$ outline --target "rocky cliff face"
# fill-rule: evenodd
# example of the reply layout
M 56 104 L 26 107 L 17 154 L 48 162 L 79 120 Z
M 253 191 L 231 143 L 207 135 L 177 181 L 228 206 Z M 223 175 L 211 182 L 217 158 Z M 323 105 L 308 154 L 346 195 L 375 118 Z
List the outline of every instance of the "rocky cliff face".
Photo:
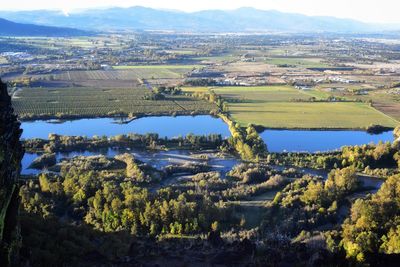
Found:
M 7 86 L 0 81 L 0 266 L 15 266 L 18 258 L 18 250 L 20 243 L 20 237 L 18 223 L 18 209 L 19 205 L 18 196 L 18 186 L 17 184 L 20 173 L 23 150 L 19 140 L 22 132 L 20 128 L 20 124 L 13 113 L 13 109 L 11 105 L 11 99 L 7 91 Z

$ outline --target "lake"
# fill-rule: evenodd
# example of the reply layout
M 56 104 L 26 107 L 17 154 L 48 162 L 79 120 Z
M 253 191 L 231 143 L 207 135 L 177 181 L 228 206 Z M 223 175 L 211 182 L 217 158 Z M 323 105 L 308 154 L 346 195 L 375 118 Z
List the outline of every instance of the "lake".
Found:
M 23 133 L 21 138 L 38 138 L 47 139 L 50 133 L 55 133 L 61 135 L 77 135 L 91 137 L 95 135 L 100 136 L 113 136 L 121 134 L 138 133 L 136 134 L 157 133 L 161 137 L 173 137 L 184 136 L 190 133 L 197 135 L 219 134 L 225 138 L 231 136 L 228 127 L 222 119 L 213 117 L 208 115 L 201 115 L 199 116 L 179 116 L 175 117 L 167 116 L 163 116 L 145 117 L 134 120 L 128 123 L 118 123 L 118 120 L 110 118 L 80 119 L 61 122 L 47 121 L 42 121 L 22 122 Z M 313 131 L 305 130 L 267 130 L 259 134 L 267 145 L 270 152 L 321 152 L 337 150 L 343 146 L 352 145 L 357 145 L 390 141 L 394 139 L 391 131 L 373 135 L 363 131 L 346 130 L 342 131 L 324 130 Z
M 322 130 L 315 131 L 303 130 L 266 130 L 260 134 L 260 135 L 266 144 L 270 152 L 325 152 L 339 149 L 343 146 L 356 145 L 360 145 L 372 143 L 377 143 L 381 141 L 385 142 L 394 140 L 393 133 L 394 132 L 390 131 L 375 135 L 362 131 L 346 130 L 342 131 Z
M 65 121 L 61 123 L 57 123 L 52 121 L 42 121 L 22 122 L 21 126 L 23 130 L 22 138 L 28 139 L 33 138 L 38 138 L 47 139 L 50 133 L 54 133 L 60 135 L 65 135 L 84 136 L 91 137 L 95 135 L 102 136 L 113 136 L 123 134 L 135 133 L 139 134 L 156 133 L 161 137 L 173 138 L 172 137 L 184 136 L 190 133 L 197 135 L 219 134 L 224 137 L 229 137 L 230 133 L 227 125 L 219 118 L 215 118 L 208 115 L 201 115 L 199 116 L 179 116 L 175 117 L 167 116 L 163 116 L 145 117 L 134 120 L 128 123 L 117 123 L 117 120 L 110 118 L 82 119 Z

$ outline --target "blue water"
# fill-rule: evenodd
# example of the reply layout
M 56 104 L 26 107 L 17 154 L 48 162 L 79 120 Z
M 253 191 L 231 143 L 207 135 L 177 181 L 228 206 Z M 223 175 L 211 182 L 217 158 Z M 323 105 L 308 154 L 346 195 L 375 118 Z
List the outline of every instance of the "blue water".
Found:
M 108 149 L 100 150 L 96 152 L 92 151 L 77 151 L 62 153 L 56 153 L 56 161 L 59 162 L 63 159 L 66 158 L 66 159 L 71 158 L 78 156 L 83 156 L 88 157 L 86 156 L 104 155 L 108 157 L 113 157 L 118 154 L 120 154 L 119 150 L 109 148 Z M 41 170 L 35 169 L 30 169 L 29 167 L 34 160 L 41 155 L 38 153 L 25 153 L 22 159 L 21 163 L 22 169 L 21 174 L 28 175 L 41 173 Z
M 188 150 L 155 151 L 137 150 L 129 150 L 108 148 L 100 151 L 77 151 L 65 153 L 56 153 L 56 159 L 58 163 L 63 159 L 72 158 L 78 156 L 88 156 L 103 155 L 107 157 L 113 157 L 116 155 L 123 153 L 131 153 L 137 159 L 159 170 L 161 170 L 169 165 L 181 165 L 188 162 L 195 163 L 207 163 L 211 168 L 211 170 L 220 172 L 223 177 L 226 172 L 230 171 L 235 165 L 241 163 L 240 159 L 232 157 L 219 157 L 209 153 L 209 158 L 205 160 L 198 158 Z M 22 174 L 27 175 L 35 175 L 41 173 L 43 170 L 33 169 L 29 168 L 30 164 L 40 155 L 36 153 L 25 153 L 22 162 Z
M 385 142 L 394 140 L 392 131 L 382 133 L 375 135 L 368 134 L 367 132 L 346 130 L 344 131 L 316 131 L 294 130 L 266 130 L 260 134 L 260 135 L 266 144 L 270 152 L 322 152 L 340 149 L 342 146 L 355 145 L 360 145 L 372 143 L 377 143 L 381 141 Z
M 230 136 L 229 128 L 221 119 L 206 115 L 200 116 L 182 116 L 172 117 L 166 116 L 144 117 L 125 124 L 116 124 L 114 119 L 110 118 L 81 119 L 56 123 L 48 121 L 44 121 L 22 122 L 23 131 L 22 138 L 41 138 L 46 139 L 50 133 L 55 133 L 61 135 L 77 135 L 91 137 L 95 135 L 100 136 L 113 136 L 121 134 L 138 133 L 136 134 L 157 133 L 161 137 L 173 137 L 184 136 L 190 133 L 197 135 L 219 134 L 226 138 Z M 274 152 L 322 152 L 340 149 L 342 146 L 353 145 L 358 145 L 390 141 L 393 141 L 393 135 L 391 131 L 382 133 L 377 135 L 372 135 L 362 131 L 354 131 L 350 130 L 340 131 L 316 131 L 294 130 L 267 130 L 260 134 L 267 146 L 269 151 Z
M 156 133 L 161 137 L 173 138 L 172 137 L 184 136 L 190 133 L 197 135 L 220 134 L 224 137 L 229 137 L 230 133 L 228 127 L 221 119 L 206 115 L 201 116 L 184 116 L 170 117 L 166 116 L 148 117 L 143 117 L 126 124 L 118 124 L 111 118 L 79 119 L 78 120 L 66 121 L 62 123 L 56 123 L 48 121 L 41 121 L 23 122 L 22 127 L 23 131 L 22 138 L 28 139 L 33 138 L 38 138 L 47 139 L 50 133 L 55 133 L 61 135 L 65 135 L 84 136 L 91 137 L 95 135 L 100 136 L 113 136 L 123 134 L 135 133 L 139 134 Z

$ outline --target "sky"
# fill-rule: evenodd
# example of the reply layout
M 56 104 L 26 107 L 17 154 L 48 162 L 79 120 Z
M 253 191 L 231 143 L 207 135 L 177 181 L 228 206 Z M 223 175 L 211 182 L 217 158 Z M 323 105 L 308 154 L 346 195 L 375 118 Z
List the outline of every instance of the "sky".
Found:
M 67 14 L 72 12 L 77 9 L 81 9 L 101 7 L 111 7 L 115 6 L 124 7 L 136 6 L 137 5 L 155 8 L 180 10 L 188 12 L 211 9 L 222 9 L 227 10 L 242 7 L 252 7 L 265 10 L 277 10 L 285 12 L 297 13 L 315 16 L 332 16 L 342 18 L 350 18 L 366 22 L 381 23 L 393 23 L 400 24 L 400 17 L 398 12 L 400 8 L 400 0 L 2 0 L 0 6 L 0 10 L 23 10 L 54 9 L 61 10 Z

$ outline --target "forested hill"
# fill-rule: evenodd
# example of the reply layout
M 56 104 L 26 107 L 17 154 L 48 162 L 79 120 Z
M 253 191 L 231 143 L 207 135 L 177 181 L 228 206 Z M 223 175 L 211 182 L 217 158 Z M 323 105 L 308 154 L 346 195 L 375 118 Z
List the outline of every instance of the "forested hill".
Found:
M 13 22 L 5 19 L 0 18 L 0 35 L 5 36 L 78 36 L 87 35 L 90 33 L 84 31 L 71 28 L 62 28 L 58 27 L 44 26 L 32 24 L 26 24 Z

